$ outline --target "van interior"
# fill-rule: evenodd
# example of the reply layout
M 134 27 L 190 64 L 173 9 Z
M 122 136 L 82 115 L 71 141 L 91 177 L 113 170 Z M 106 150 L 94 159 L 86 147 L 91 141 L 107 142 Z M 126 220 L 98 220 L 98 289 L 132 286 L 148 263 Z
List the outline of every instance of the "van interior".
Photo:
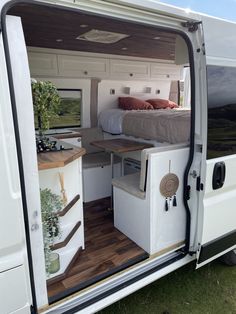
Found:
M 10 9 L 8 14 L 21 18 L 27 51 L 30 71 L 32 81 L 50 81 L 55 85 L 61 98 L 60 111 L 51 121 L 47 136 L 64 151 L 37 151 L 39 183 L 41 191 L 48 191 L 60 196 L 63 201 L 63 207 L 58 213 L 61 233 L 50 248 L 52 255 L 49 267 L 50 271 L 38 276 L 45 286 L 49 305 L 73 293 L 98 283 L 151 258 L 164 256 L 171 252 L 182 250 L 185 244 L 186 224 L 186 211 L 183 200 L 184 173 L 189 158 L 191 117 L 190 59 L 188 45 L 180 34 L 170 29 L 165 29 L 155 26 L 45 5 L 19 4 Z M 35 117 L 35 131 L 38 136 L 38 122 Z M 32 257 L 40 262 L 40 257 Z M 43 238 L 36 240 L 43 242 Z

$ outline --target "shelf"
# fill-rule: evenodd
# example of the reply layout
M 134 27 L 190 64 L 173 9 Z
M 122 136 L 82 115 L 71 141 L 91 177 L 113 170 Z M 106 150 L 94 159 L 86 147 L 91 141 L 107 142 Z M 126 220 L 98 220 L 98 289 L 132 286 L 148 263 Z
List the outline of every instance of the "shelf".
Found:
M 61 217 L 65 215 L 75 204 L 80 198 L 80 196 L 78 193 L 64 208 L 64 209 L 59 212 L 58 211 L 58 216 Z
M 69 233 L 65 239 L 65 240 L 55 244 L 49 248 L 53 251 L 54 250 L 61 249 L 61 248 L 66 246 L 75 233 L 79 228 L 81 225 L 81 221 L 80 221 L 78 222 L 77 222 L 75 226 L 73 228 Z
M 47 280 L 47 286 L 49 286 L 55 283 L 64 279 L 73 266 L 75 262 L 79 256 L 82 250 L 82 246 L 80 246 L 76 252 L 68 265 L 64 271 L 64 272 L 58 275 L 52 274 L 55 276 Z

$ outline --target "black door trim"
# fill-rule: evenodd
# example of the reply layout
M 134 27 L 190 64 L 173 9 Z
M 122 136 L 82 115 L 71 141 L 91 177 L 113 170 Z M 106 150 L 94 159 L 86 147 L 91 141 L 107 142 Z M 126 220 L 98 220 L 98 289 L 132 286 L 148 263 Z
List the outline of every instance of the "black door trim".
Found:
M 202 244 L 200 255 L 197 264 L 199 264 L 203 262 L 228 249 L 236 245 L 236 230 L 235 230 L 207 243 L 203 245 Z

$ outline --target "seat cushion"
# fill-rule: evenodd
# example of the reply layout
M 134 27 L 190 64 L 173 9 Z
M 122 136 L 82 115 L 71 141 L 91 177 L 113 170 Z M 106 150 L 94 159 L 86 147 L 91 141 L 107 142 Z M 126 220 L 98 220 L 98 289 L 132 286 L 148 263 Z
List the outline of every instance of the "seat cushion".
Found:
M 82 161 L 83 169 L 99 167 L 110 165 L 110 154 L 106 152 L 96 152 L 98 153 L 93 153 L 87 154 L 83 156 Z M 115 155 L 114 158 L 114 163 L 118 163 L 121 162 L 121 158 Z
M 112 181 L 112 185 L 125 191 L 130 194 L 142 199 L 145 199 L 145 192 L 141 191 L 139 187 L 140 181 L 140 172 L 135 173 L 117 178 L 114 178 Z
M 82 147 L 86 149 L 86 151 L 88 154 L 93 153 L 104 151 L 104 149 L 99 148 L 90 144 L 93 141 L 103 140 L 104 139 L 102 129 L 100 128 L 80 128 L 82 129 L 78 129 L 78 131 L 81 135 L 81 139 Z

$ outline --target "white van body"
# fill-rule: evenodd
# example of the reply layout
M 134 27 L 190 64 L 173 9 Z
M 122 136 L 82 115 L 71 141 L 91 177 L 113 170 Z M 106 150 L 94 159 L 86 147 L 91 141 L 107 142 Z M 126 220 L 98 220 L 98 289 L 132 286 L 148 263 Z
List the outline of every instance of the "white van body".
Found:
M 185 200 L 183 202 L 189 210 L 186 248 L 182 252 L 173 250 L 158 257 L 154 255 L 148 260 L 119 273 L 99 283 L 48 306 L 46 294 L 46 285 L 42 278 L 44 271 L 43 242 L 38 240 L 42 237 L 42 228 L 38 228 L 41 219 L 37 162 L 37 156 L 34 145 L 28 145 L 35 142 L 34 120 L 30 84 L 30 72 L 26 46 L 20 17 L 8 15 L 8 9 L 21 2 L 1 0 L 0 59 L 0 145 L 2 152 L 0 156 L 1 178 L 0 198 L 2 202 L 0 212 L 0 313 L 15 313 L 20 314 L 35 313 L 39 310 L 43 313 L 94 313 L 188 263 L 195 260 L 197 268 L 236 248 L 236 214 L 235 210 L 236 196 L 235 180 L 236 174 L 236 156 L 234 151 L 214 158 L 207 158 L 208 111 L 209 83 L 206 69 L 212 67 L 236 70 L 235 40 L 236 24 L 231 22 L 187 11 L 153 1 L 135 0 L 113 0 L 109 1 L 95 0 L 65 0 L 31 1 L 34 3 L 54 6 L 64 9 L 79 10 L 93 14 L 177 31 L 185 35 L 191 45 L 194 89 L 192 93 L 194 106 L 192 140 L 190 150 L 186 153 L 189 159 L 187 172 L 182 189 Z M 219 168 L 216 175 L 222 187 L 213 189 L 213 174 L 216 163 Z M 52 53 L 52 51 L 29 48 L 28 53 Z M 159 181 L 154 177 L 150 184 L 159 185 Z M 61 78 L 54 75 L 54 82 L 59 84 Z M 224 82 L 219 80 L 216 85 L 220 88 Z M 127 197 L 120 210 L 130 201 Z M 146 251 L 156 250 L 145 245 Z M 225 171 L 225 178 L 222 178 L 221 171 Z M 169 158 L 163 153 L 163 160 Z M 84 112 L 84 120 L 89 113 Z M 66 82 L 70 85 L 73 79 Z M 236 84 L 231 83 L 228 89 Z M 124 221 L 118 221 L 119 226 Z M 84 96 L 90 98 L 89 93 Z M 220 78 L 215 76 L 216 81 Z

